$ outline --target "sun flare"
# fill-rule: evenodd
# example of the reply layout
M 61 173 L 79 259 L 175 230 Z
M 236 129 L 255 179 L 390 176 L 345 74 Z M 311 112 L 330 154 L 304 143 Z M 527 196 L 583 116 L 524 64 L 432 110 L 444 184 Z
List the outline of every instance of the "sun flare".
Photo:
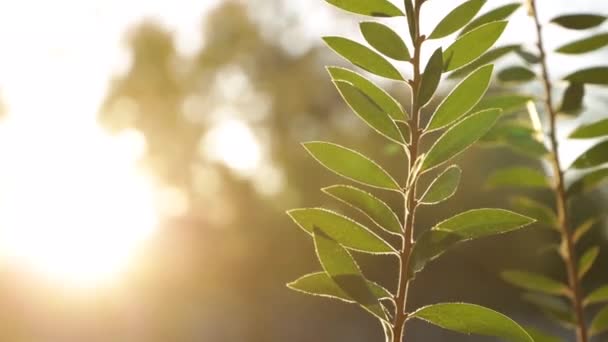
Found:
M 139 247 L 156 229 L 158 222 L 155 208 L 152 184 L 137 167 L 137 161 L 143 152 L 143 140 L 138 134 L 131 132 L 118 137 L 108 135 L 95 125 L 85 129 L 72 130 L 68 127 L 37 125 L 21 120 L 7 120 L 0 127 L 0 158 L 3 166 L 0 170 L 0 252 L 2 262 L 23 271 L 32 272 L 58 284 L 82 287 L 95 287 L 110 282 L 127 269 Z

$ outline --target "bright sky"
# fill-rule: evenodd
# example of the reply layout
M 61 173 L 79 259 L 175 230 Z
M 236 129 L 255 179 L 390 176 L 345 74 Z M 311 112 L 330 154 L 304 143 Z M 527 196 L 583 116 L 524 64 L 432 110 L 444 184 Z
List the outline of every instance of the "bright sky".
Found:
M 160 218 L 153 202 L 154 184 L 135 164 L 145 147 L 141 136 L 134 132 L 118 137 L 110 137 L 97 126 L 95 116 L 104 97 L 111 78 L 129 69 L 130 57 L 124 42 L 125 33 L 144 18 L 154 18 L 174 32 L 180 52 L 190 54 L 200 47 L 201 22 L 205 12 L 221 0 L 20 0 L 16 1 L 0 1 L 0 98 L 9 109 L 9 118 L 0 125 L 0 180 L 2 184 L 0 201 L 0 255 L 40 268 L 50 276 L 82 283 L 95 282 L 109 274 L 119 271 L 134 248 L 153 232 Z M 299 30 L 282 36 L 282 44 L 293 43 L 294 37 L 306 39 L 297 46 L 304 47 L 320 42 L 319 35 L 350 31 L 354 28 L 329 18 L 334 10 L 320 0 L 286 1 L 288 12 L 305 13 Z M 241 149 L 232 147 L 227 136 L 241 136 L 243 145 L 252 148 L 256 136 L 240 121 L 225 121 L 212 130 L 208 146 L 215 146 L 220 155 L 235 153 L 222 161 L 239 171 L 261 161 L 258 150 L 247 149 L 246 158 L 237 158 Z M 575 11 L 608 12 L 608 2 L 593 0 L 540 0 L 541 12 L 546 19 L 576 2 Z M 423 28 L 429 32 L 445 11 L 447 0 L 431 0 L 425 7 L 426 23 Z M 530 37 L 530 22 L 523 15 L 511 23 L 506 39 L 513 42 Z M 284 16 L 264 12 L 264 0 L 260 0 L 255 16 L 270 26 Z M 558 35 L 566 39 L 577 35 L 550 28 L 548 41 Z M 487 8 L 499 6 L 510 0 L 490 0 Z M 113 255 L 107 254 L 109 244 L 117 246 Z M 564 60 L 563 67 L 568 69 L 571 65 Z

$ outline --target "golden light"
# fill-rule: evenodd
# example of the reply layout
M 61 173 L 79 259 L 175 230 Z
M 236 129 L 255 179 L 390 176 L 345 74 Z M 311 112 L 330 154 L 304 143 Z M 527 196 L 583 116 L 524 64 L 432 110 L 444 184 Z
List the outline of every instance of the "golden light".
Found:
M 129 267 L 134 255 L 145 240 L 151 236 L 158 224 L 152 184 L 137 167 L 137 160 L 143 151 L 143 139 L 134 132 L 118 137 L 109 136 L 95 125 L 79 125 L 77 131 L 65 126 L 36 125 L 27 120 L 9 120 L 0 126 L 0 160 L 3 166 L 0 171 L 0 255 L 4 264 L 40 275 L 59 285 L 83 287 L 96 287 L 108 284 Z

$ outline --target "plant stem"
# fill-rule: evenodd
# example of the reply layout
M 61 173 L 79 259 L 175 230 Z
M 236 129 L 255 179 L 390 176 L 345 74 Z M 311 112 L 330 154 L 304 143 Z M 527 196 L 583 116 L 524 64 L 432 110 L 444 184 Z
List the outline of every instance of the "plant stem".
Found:
M 569 228 L 569 217 L 568 198 L 564 182 L 564 173 L 560 165 L 560 157 L 556 123 L 557 119 L 557 112 L 553 106 L 552 91 L 553 90 L 548 70 L 547 59 L 543 41 L 542 28 L 537 11 L 536 0 L 530 0 L 531 13 L 535 23 L 537 35 L 537 43 L 540 55 L 540 63 L 542 71 L 542 78 L 545 94 L 545 109 L 549 116 L 549 130 L 548 134 L 550 141 L 552 158 L 551 159 L 554 177 L 554 190 L 555 190 L 559 229 L 562 237 L 562 243 L 565 247 L 561 254 L 567 270 L 569 285 L 571 292 L 571 298 L 575 313 L 577 325 L 576 332 L 578 342 L 587 342 L 588 340 L 586 324 L 582 301 L 581 285 L 578 275 L 575 245 L 572 233 Z
M 412 93 L 411 117 L 409 121 L 411 136 L 411 141 L 408 147 L 409 151 L 409 176 L 415 179 L 408 179 L 408 186 L 404 192 L 405 201 L 404 220 L 404 230 L 402 242 L 402 248 L 400 252 L 400 268 L 398 288 L 397 294 L 395 298 L 396 306 L 396 311 L 393 326 L 393 336 L 394 342 L 402 342 L 404 338 L 404 328 L 408 315 L 406 311 L 409 284 L 408 273 L 412 248 L 414 243 L 413 239 L 415 214 L 416 208 L 418 204 L 416 198 L 416 187 L 418 175 L 412 172 L 415 164 L 418 157 L 421 131 L 419 123 L 420 119 L 420 104 L 418 100 L 421 79 L 420 62 L 421 45 L 424 39 L 420 34 L 420 27 L 419 22 L 421 6 L 424 0 L 414 0 L 414 27 L 409 29 L 414 31 L 414 54 L 411 61 L 413 66 L 413 78 L 410 82 Z

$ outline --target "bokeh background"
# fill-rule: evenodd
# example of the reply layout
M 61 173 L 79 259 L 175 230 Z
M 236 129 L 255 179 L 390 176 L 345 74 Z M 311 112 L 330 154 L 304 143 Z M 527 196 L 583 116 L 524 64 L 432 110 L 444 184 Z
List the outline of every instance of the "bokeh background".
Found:
M 395 172 L 401 171 L 400 158 L 346 109 L 329 80 L 323 66 L 345 64 L 321 44 L 320 36 L 338 34 L 359 38 L 356 23 L 364 17 L 344 15 L 320 0 L 154 0 L 144 1 L 92 0 L 0 1 L 0 257 L 0 341 L 252 341 L 379 341 L 381 331 L 376 322 L 357 307 L 291 292 L 284 283 L 319 269 L 310 240 L 283 212 L 294 207 L 322 205 L 344 211 L 317 189 L 342 181 L 315 163 L 298 144 L 304 140 L 326 140 L 361 149 Z M 413 285 L 410 305 L 417 306 L 442 301 L 467 301 L 486 305 L 512 315 L 520 321 L 544 326 L 558 334 L 563 333 L 518 299 L 518 292 L 503 284 L 496 275 L 502 268 L 526 266 L 563 277 L 559 258 L 538 252 L 551 238 L 543 230 L 533 229 L 465 244 L 428 266 Z M 460 159 L 464 169 L 464 181 L 455 199 L 431 211 L 421 210 L 419 224 L 423 228 L 462 210 L 483 206 L 508 207 L 508 191 L 483 192 L 483 177 L 500 166 L 522 162 L 523 158 L 507 150 L 476 148 Z M 558 13 L 589 11 L 608 13 L 607 1 L 540 0 L 539 7 L 545 20 Z M 357 256 L 368 276 L 394 289 L 394 259 Z M 550 56 L 555 78 L 578 67 L 607 61 L 606 49 L 580 58 Z M 587 110 L 582 117 L 563 122 L 564 133 L 576 123 L 604 116 L 608 101 L 607 89 L 590 89 Z M 408 335 L 415 341 L 470 341 L 478 339 L 455 335 L 421 323 L 410 324 Z M 532 25 L 521 8 L 515 15 L 501 43 L 532 42 Z M 423 9 L 424 31 L 429 31 L 459 1 L 431 0 Z M 601 190 L 574 204 L 576 220 L 607 210 Z M 589 279 L 589 288 L 608 280 L 605 248 Z M 581 34 L 546 28 L 550 48 Z M 586 145 L 568 143 L 564 145 L 567 164 Z M 409 101 L 403 85 L 384 83 L 398 99 Z M 584 243 L 605 243 L 606 229 L 599 227 Z M 386 19 L 388 24 L 405 33 L 404 19 Z M 489 0 L 485 10 L 509 1 Z M 548 194 L 531 194 L 552 203 Z M 386 198 L 398 207 L 398 198 Z M 525 91 L 538 91 L 534 84 Z

